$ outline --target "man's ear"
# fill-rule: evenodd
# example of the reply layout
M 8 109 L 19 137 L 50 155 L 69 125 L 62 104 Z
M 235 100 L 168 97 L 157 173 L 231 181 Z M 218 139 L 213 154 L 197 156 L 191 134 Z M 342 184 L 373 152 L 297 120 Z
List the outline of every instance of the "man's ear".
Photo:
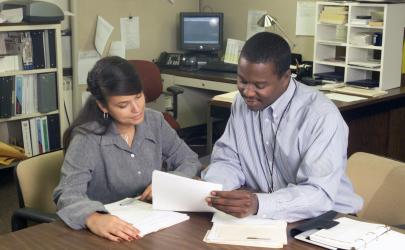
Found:
M 96 99 L 96 103 L 99 109 L 104 113 L 108 113 L 108 110 L 104 107 L 102 103 L 97 100 Z

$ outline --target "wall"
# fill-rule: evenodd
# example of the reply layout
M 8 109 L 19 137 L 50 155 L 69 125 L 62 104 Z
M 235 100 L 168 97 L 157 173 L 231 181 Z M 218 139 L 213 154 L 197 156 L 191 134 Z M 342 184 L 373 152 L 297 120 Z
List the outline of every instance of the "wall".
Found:
M 77 66 L 77 59 L 78 51 L 90 50 L 94 49 L 94 38 L 97 15 L 101 16 L 114 26 L 114 30 L 112 36 L 112 40 L 120 40 L 120 28 L 119 21 L 121 17 L 135 16 L 139 16 L 140 40 L 140 48 L 133 50 L 127 50 L 126 55 L 127 59 L 140 59 L 151 60 L 157 58 L 162 51 L 174 52 L 177 48 L 178 26 L 178 13 L 184 11 L 198 11 L 199 5 L 198 0 L 175 0 L 173 5 L 167 0 L 71 0 L 72 6 L 72 10 L 75 15 L 72 26 L 73 34 L 73 57 L 74 71 Z M 81 92 L 85 90 L 86 85 L 75 85 L 74 92 L 74 112 L 76 115 L 81 107 Z
M 293 52 L 302 54 L 304 60 L 312 60 L 313 56 L 313 43 L 314 41 L 313 36 L 295 36 L 296 14 L 296 10 L 297 0 L 201 0 L 201 11 L 207 11 L 224 12 L 224 39 L 231 38 L 242 40 L 246 40 L 247 15 L 249 10 L 264 10 L 276 18 L 285 30 L 288 35 L 296 45 Z

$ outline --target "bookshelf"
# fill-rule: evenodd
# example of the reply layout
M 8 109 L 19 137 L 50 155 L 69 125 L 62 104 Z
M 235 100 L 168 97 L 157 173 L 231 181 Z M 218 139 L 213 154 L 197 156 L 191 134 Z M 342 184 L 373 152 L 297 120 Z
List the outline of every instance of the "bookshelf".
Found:
M 9 50 L 9 46 L 3 46 L 1 60 L 10 55 L 15 56 L 19 61 L 13 69 L 5 71 L 0 70 L 0 84 L 4 84 L 0 88 L 0 114 L 0 141 L 25 148 L 28 156 L 32 156 L 54 150 L 62 147 L 62 135 L 68 125 L 64 107 L 63 92 L 63 74 L 61 40 L 61 24 L 1 24 L 0 28 L 1 42 L 5 39 L 10 43 L 12 39 L 19 49 Z M 26 53 L 27 44 L 22 37 L 26 38 L 33 34 L 39 34 L 39 42 L 30 36 L 32 65 L 27 65 L 31 57 L 24 57 L 23 52 Z M 5 92 L 5 78 L 9 81 Z M 26 124 L 30 125 L 27 130 Z
M 313 73 L 315 77 L 322 75 L 329 78 L 330 71 L 339 76 L 340 80 L 348 85 L 372 88 L 380 90 L 386 90 L 399 87 L 401 83 L 402 46 L 404 37 L 405 17 L 405 4 L 383 3 L 385 4 L 371 3 L 345 2 L 327 2 L 321 1 L 316 3 L 316 19 L 314 53 L 314 64 Z

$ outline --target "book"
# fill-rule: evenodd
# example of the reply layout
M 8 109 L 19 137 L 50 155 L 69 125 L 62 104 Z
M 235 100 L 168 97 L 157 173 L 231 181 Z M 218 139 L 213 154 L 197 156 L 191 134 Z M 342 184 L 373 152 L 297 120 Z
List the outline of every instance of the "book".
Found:
M 5 77 L 0 77 L 0 118 L 7 118 L 11 117 L 13 112 L 11 111 L 13 110 L 12 103 L 13 97 L 14 81 L 14 77 L 12 76 L 7 76 Z
M 37 95 L 38 107 L 38 111 L 42 113 L 45 113 L 53 111 L 57 109 L 57 91 L 56 74 L 54 73 L 42 73 L 37 75 Z
M 43 152 L 48 152 L 50 151 L 49 144 L 49 138 L 48 129 L 47 118 L 48 117 L 44 116 L 40 118 L 41 122 L 41 129 L 42 135 L 41 133 L 43 144 Z
M 23 142 L 25 154 L 27 157 L 31 157 L 32 155 L 32 146 L 30 132 L 29 121 L 27 120 L 23 120 L 22 122 L 21 120 L 21 125 L 23 138 Z
M 30 131 L 32 147 L 32 156 L 38 155 L 40 153 L 39 149 L 38 138 L 38 132 L 36 122 L 36 118 L 33 118 L 29 120 L 30 126 Z
M 52 115 L 48 115 L 47 118 L 48 128 L 49 146 L 49 150 L 52 151 L 59 149 L 61 146 L 60 130 L 59 123 L 59 116 L 58 114 L 54 114 Z
M 40 69 L 45 68 L 45 60 L 44 39 L 44 30 L 36 30 L 30 32 L 32 43 L 32 48 L 33 68 L 36 69 Z
M 127 222 L 131 224 L 140 231 L 140 236 L 142 237 L 146 235 L 160 230 L 188 220 L 189 216 L 186 214 L 170 211 L 158 211 L 153 209 L 151 204 L 144 202 L 140 201 L 135 198 L 125 198 L 125 199 L 112 203 L 105 205 L 105 207 L 110 214 L 114 215 Z

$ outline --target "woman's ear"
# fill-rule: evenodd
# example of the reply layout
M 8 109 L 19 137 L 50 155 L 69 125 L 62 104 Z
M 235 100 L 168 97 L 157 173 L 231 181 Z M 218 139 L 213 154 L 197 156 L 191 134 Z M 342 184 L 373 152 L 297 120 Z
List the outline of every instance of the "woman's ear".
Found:
M 102 103 L 97 100 L 96 99 L 96 103 L 99 109 L 104 113 L 108 113 L 108 109 L 104 107 Z

